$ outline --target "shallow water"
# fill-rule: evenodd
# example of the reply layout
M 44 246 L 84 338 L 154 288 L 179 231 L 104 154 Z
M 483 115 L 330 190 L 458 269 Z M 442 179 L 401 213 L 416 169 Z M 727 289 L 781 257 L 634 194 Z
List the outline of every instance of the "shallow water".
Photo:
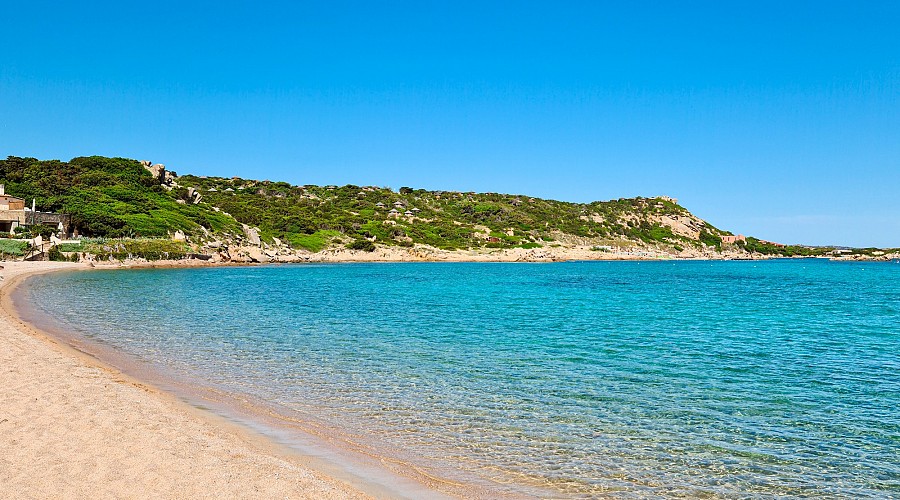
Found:
M 23 291 L 32 303 L 69 329 L 184 377 L 272 403 L 282 410 L 317 417 L 373 446 L 378 446 L 454 479 L 476 476 L 503 482 L 546 486 L 565 496 L 748 496 L 900 497 L 900 264 L 793 260 L 762 262 L 604 262 L 540 264 L 362 264 L 76 272 L 36 276 Z

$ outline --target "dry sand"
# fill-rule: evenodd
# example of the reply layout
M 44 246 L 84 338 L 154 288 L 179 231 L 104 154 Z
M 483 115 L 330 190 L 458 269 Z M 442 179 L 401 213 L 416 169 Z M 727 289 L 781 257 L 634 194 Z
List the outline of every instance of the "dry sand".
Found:
M 83 267 L 78 264 L 54 263 L 4 262 L 0 325 L 0 497 L 11 498 L 369 498 L 363 491 L 305 465 L 303 458 L 282 451 L 258 435 L 199 411 L 167 394 L 125 376 L 95 360 L 37 332 L 10 313 L 9 289 L 24 275 L 47 270 Z

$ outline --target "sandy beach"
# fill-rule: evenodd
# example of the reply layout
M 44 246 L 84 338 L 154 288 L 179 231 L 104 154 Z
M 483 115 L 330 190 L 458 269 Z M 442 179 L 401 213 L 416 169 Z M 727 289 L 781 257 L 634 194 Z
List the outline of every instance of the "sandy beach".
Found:
M 36 262 L 4 262 L 2 289 L 3 306 L 0 321 L 0 445 L 0 497 L 33 498 L 371 498 L 363 489 L 326 475 L 304 464 L 302 458 L 285 452 L 261 437 L 196 409 L 159 390 L 125 376 L 86 355 L 41 334 L 12 315 L 9 291 L 16 282 L 28 274 L 64 268 L 80 268 L 79 264 Z

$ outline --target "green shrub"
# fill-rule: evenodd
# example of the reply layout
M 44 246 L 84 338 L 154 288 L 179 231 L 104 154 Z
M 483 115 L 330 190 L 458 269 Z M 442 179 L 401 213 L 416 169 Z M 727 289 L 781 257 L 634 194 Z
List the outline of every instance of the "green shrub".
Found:
M 321 230 L 311 234 L 290 234 L 286 236 L 286 239 L 292 247 L 297 248 L 304 249 L 314 253 L 319 252 L 328 246 L 332 239 L 337 238 L 341 233 L 337 231 L 329 230 Z
M 57 246 L 61 252 L 80 252 L 83 248 L 81 242 L 77 243 L 62 243 Z
M 0 239 L 0 257 L 7 257 L 9 256 L 16 257 L 24 256 L 30 246 L 27 242 L 8 239 Z
M 143 238 L 141 239 L 121 239 L 99 240 L 84 244 L 84 252 L 93 254 L 98 260 L 123 260 L 131 258 L 141 258 L 152 261 L 159 260 L 178 260 L 186 258 L 191 252 L 190 246 L 183 242 L 164 239 L 153 239 Z
M 49 238 L 50 235 L 56 234 L 58 227 L 41 224 L 33 224 L 35 225 L 26 226 L 26 230 L 31 238 L 37 237 L 39 235 L 45 238 Z
M 709 246 L 720 248 L 722 243 L 722 238 L 718 236 L 703 229 L 701 230 L 699 238 L 701 242 Z
M 371 241 L 364 239 L 359 239 L 347 244 L 346 248 L 353 250 L 362 250 L 368 252 L 373 252 L 376 248 L 375 244 Z
M 62 252 L 59 245 L 51 247 L 48 252 L 48 256 L 49 260 L 53 261 L 70 262 L 76 262 L 80 259 L 76 253 L 70 256 L 63 253 Z

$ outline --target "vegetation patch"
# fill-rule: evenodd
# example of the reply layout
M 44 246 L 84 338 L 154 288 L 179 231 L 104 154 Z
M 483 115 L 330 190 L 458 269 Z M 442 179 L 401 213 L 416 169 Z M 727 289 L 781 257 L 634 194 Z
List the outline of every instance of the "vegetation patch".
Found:
M 37 199 L 39 210 L 70 214 L 74 227 L 82 236 L 131 240 L 151 238 L 167 239 L 178 230 L 186 234 L 193 243 L 215 238 L 230 243 L 229 237 L 243 236 L 242 224 L 257 228 L 263 243 L 274 244 L 276 237 L 296 249 L 318 252 L 334 246 L 374 240 L 377 244 L 409 246 L 420 243 L 447 250 L 470 248 L 535 248 L 560 241 L 566 244 L 596 245 L 605 240 L 684 246 L 704 244 L 721 249 L 721 231 L 707 224 L 697 241 L 673 234 L 670 228 L 651 221 L 659 217 L 692 217 L 689 212 L 669 199 L 640 197 L 588 203 L 570 203 L 511 194 L 434 191 L 404 187 L 397 192 L 387 187 L 349 185 L 341 186 L 292 185 L 287 183 L 236 178 L 184 176 L 176 177 L 177 185 L 164 185 L 136 160 L 95 156 L 74 158 L 68 162 L 12 157 L 0 161 L 0 183 L 5 183 L 9 194 L 26 199 Z M 748 240 L 745 249 L 780 255 L 803 254 L 803 247 L 780 248 Z M 102 251 L 104 255 L 120 254 L 128 250 Z M 139 250 L 153 256 L 155 249 Z
M 13 257 L 20 257 L 25 255 L 29 247 L 28 242 L 9 239 L 0 239 L 0 258 Z
M 353 250 L 360 250 L 368 252 L 373 252 L 376 248 L 375 244 L 371 241 L 364 239 L 359 239 L 347 244 L 346 248 Z
M 152 261 L 159 260 L 182 260 L 192 253 L 190 246 L 186 243 L 164 239 L 130 239 L 124 238 L 122 239 L 99 239 L 83 244 L 83 252 L 92 254 L 97 260 L 117 260 L 136 259 L 140 258 Z
M 62 243 L 56 246 L 61 252 L 78 252 L 83 251 L 83 247 L 81 242 L 75 243 L 65 242 L 67 243 Z
M 293 233 L 286 236 L 286 240 L 290 243 L 292 247 L 297 248 L 304 249 L 314 253 L 319 252 L 328 246 L 332 239 L 341 236 L 340 232 L 332 230 L 321 230 L 311 234 L 297 234 Z

